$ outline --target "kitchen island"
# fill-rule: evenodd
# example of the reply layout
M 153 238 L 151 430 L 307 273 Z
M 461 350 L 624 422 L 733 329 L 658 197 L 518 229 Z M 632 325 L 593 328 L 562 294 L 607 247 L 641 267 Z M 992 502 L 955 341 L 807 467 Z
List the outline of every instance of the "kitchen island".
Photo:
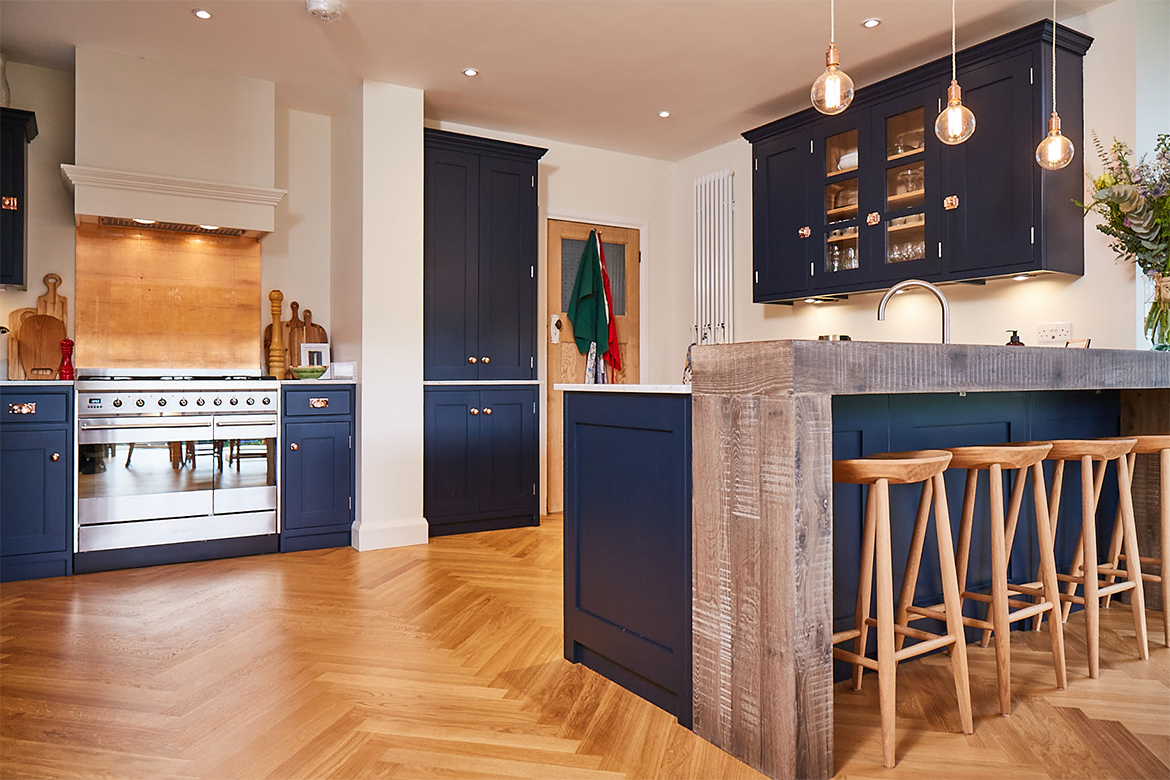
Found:
M 694 348 L 693 396 L 692 615 L 693 728 L 696 733 L 773 778 L 827 778 L 833 774 L 833 711 L 831 637 L 834 619 L 834 412 L 844 401 L 877 402 L 854 416 L 862 429 L 874 418 L 887 444 L 936 406 L 926 399 L 996 394 L 989 406 L 1005 409 L 1005 419 L 966 426 L 961 418 L 952 420 L 965 436 L 950 438 L 949 447 L 1009 433 L 1013 441 L 1037 431 L 1049 436 L 1170 431 L 1170 355 L 1150 352 L 855 342 L 775 341 Z M 1155 521 L 1156 475 L 1149 464 L 1135 472 L 1135 499 L 1139 528 Z M 903 418 L 894 416 L 895 399 L 915 396 L 901 406 Z M 1052 403 L 1069 405 L 1068 412 L 1044 413 Z M 937 434 L 937 423 L 917 427 L 927 437 Z

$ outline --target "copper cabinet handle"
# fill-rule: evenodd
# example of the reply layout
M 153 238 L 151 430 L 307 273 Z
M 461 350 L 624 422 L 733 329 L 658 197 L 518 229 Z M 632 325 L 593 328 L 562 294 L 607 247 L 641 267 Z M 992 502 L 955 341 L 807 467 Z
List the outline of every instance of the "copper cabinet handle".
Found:
M 867 225 L 872 226 L 877 225 L 881 220 L 880 214 L 877 212 L 872 212 L 867 215 L 866 220 Z
M 959 207 L 959 197 L 956 195 L 951 195 L 943 198 L 943 205 L 945 210 L 953 210 Z
M 293 442 L 294 443 L 290 443 L 290 450 L 295 451 L 299 450 L 299 446 L 297 443 Z
M 60 460 L 60 453 L 54 452 L 50 457 L 50 461 L 56 462 Z
M 481 363 L 486 364 L 490 364 L 490 358 L 486 356 L 485 356 L 480 359 Z
M 2 206 L 3 210 L 19 210 L 18 201 L 18 196 L 3 196 L 2 201 Z
M 8 406 L 8 414 L 25 415 L 35 415 L 37 412 L 37 402 L 26 402 L 24 403 L 10 403 Z
M 798 234 L 801 239 L 808 239 L 811 235 L 811 228 L 808 226 L 804 226 L 799 229 Z
M 483 408 L 483 413 L 490 416 L 492 413 L 492 409 L 490 408 Z
M 468 357 L 468 363 L 471 364 L 476 364 L 478 361 L 476 357 L 472 356 Z
M 309 407 L 314 409 L 329 408 L 329 397 L 322 397 L 320 398 L 309 398 Z
M 481 411 L 477 408 L 471 408 L 469 411 L 472 416 L 478 416 L 480 412 Z

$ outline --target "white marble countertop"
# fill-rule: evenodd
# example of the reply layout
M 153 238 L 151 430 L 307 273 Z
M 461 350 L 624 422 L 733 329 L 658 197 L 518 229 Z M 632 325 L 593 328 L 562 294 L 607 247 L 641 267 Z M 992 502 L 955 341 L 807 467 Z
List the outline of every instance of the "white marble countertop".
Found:
M 5 379 L 0 381 L 0 386 L 20 387 L 51 386 L 73 386 L 74 380 L 11 380 Z
M 691 394 L 691 385 L 620 384 L 555 384 L 553 389 L 571 392 L 633 393 L 660 394 Z
M 357 384 L 357 379 L 285 379 L 280 381 L 282 385 L 353 385 Z

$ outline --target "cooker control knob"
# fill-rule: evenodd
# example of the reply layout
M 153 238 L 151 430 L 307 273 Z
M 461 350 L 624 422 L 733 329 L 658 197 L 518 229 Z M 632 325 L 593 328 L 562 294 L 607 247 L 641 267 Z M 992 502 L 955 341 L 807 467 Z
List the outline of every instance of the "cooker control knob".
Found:
M 179 402 L 179 405 L 184 407 L 188 405 L 188 400 L 185 398 L 181 398 Z
M 251 397 L 248 397 L 246 401 L 247 405 L 254 405 L 255 403 L 255 399 Z
M 239 399 L 235 397 L 231 397 L 229 404 L 233 406 L 238 405 L 239 401 Z
M 196 404 L 199 406 L 204 406 L 206 402 L 204 398 L 201 397 L 197 399 Z
M 158 406 L 162 407 L 166 405 L 166 401 L 164 398 L 160 398 L 159 400 L 158 398 Z
M 118 408 L 122 406 L 122 402 L 121 399 L 115 399 L 113 402 L 113 407 Z
M 268 397 L 264 397 L 262 400 L 263 405 L 267 405 L 270 403 L 270 399 Z
M 145 400 L 140 398 L 135 401 L 137 407 L 143 407 L 145 404 Z
M 214 406 L 218 406 L 222 405 L 222 399 L 218 397 L 216 397 L 213 402 Z

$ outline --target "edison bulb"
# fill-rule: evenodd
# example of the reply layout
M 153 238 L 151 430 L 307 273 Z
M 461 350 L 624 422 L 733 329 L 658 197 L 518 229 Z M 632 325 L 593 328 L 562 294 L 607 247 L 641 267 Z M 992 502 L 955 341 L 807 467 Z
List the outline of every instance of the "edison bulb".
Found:
M 951 84 L 948 90 L 948 105 L 939 115 L 935 123 L 935 133 L 942 142 L 951 145 L 957 145 L 963 143 L 974 133 L 976 124 L 974 114 L 961 103 L 961 90 L 956 80 L 952 80 Z
M 1067 166 L 1073 158 L 1075 153 L 1074 146 L 1071 141 L 1060 133 L 1060 117 L 1054 112 L 1051 116 L 1049 122 L 1049 133 L 1036 148 L 1036 161 L 1042 167 L 1049 170 L 1058 170 Z
M 839 66 L 839 54 L 835 44 L 830 44 L 826 57 L 827 68 L 813 83 L 810 94 L 813 106 L 821 113 L 829 115 L 839 114 L 848 107 L 854 97 L 854 85 L 852 80 Z

